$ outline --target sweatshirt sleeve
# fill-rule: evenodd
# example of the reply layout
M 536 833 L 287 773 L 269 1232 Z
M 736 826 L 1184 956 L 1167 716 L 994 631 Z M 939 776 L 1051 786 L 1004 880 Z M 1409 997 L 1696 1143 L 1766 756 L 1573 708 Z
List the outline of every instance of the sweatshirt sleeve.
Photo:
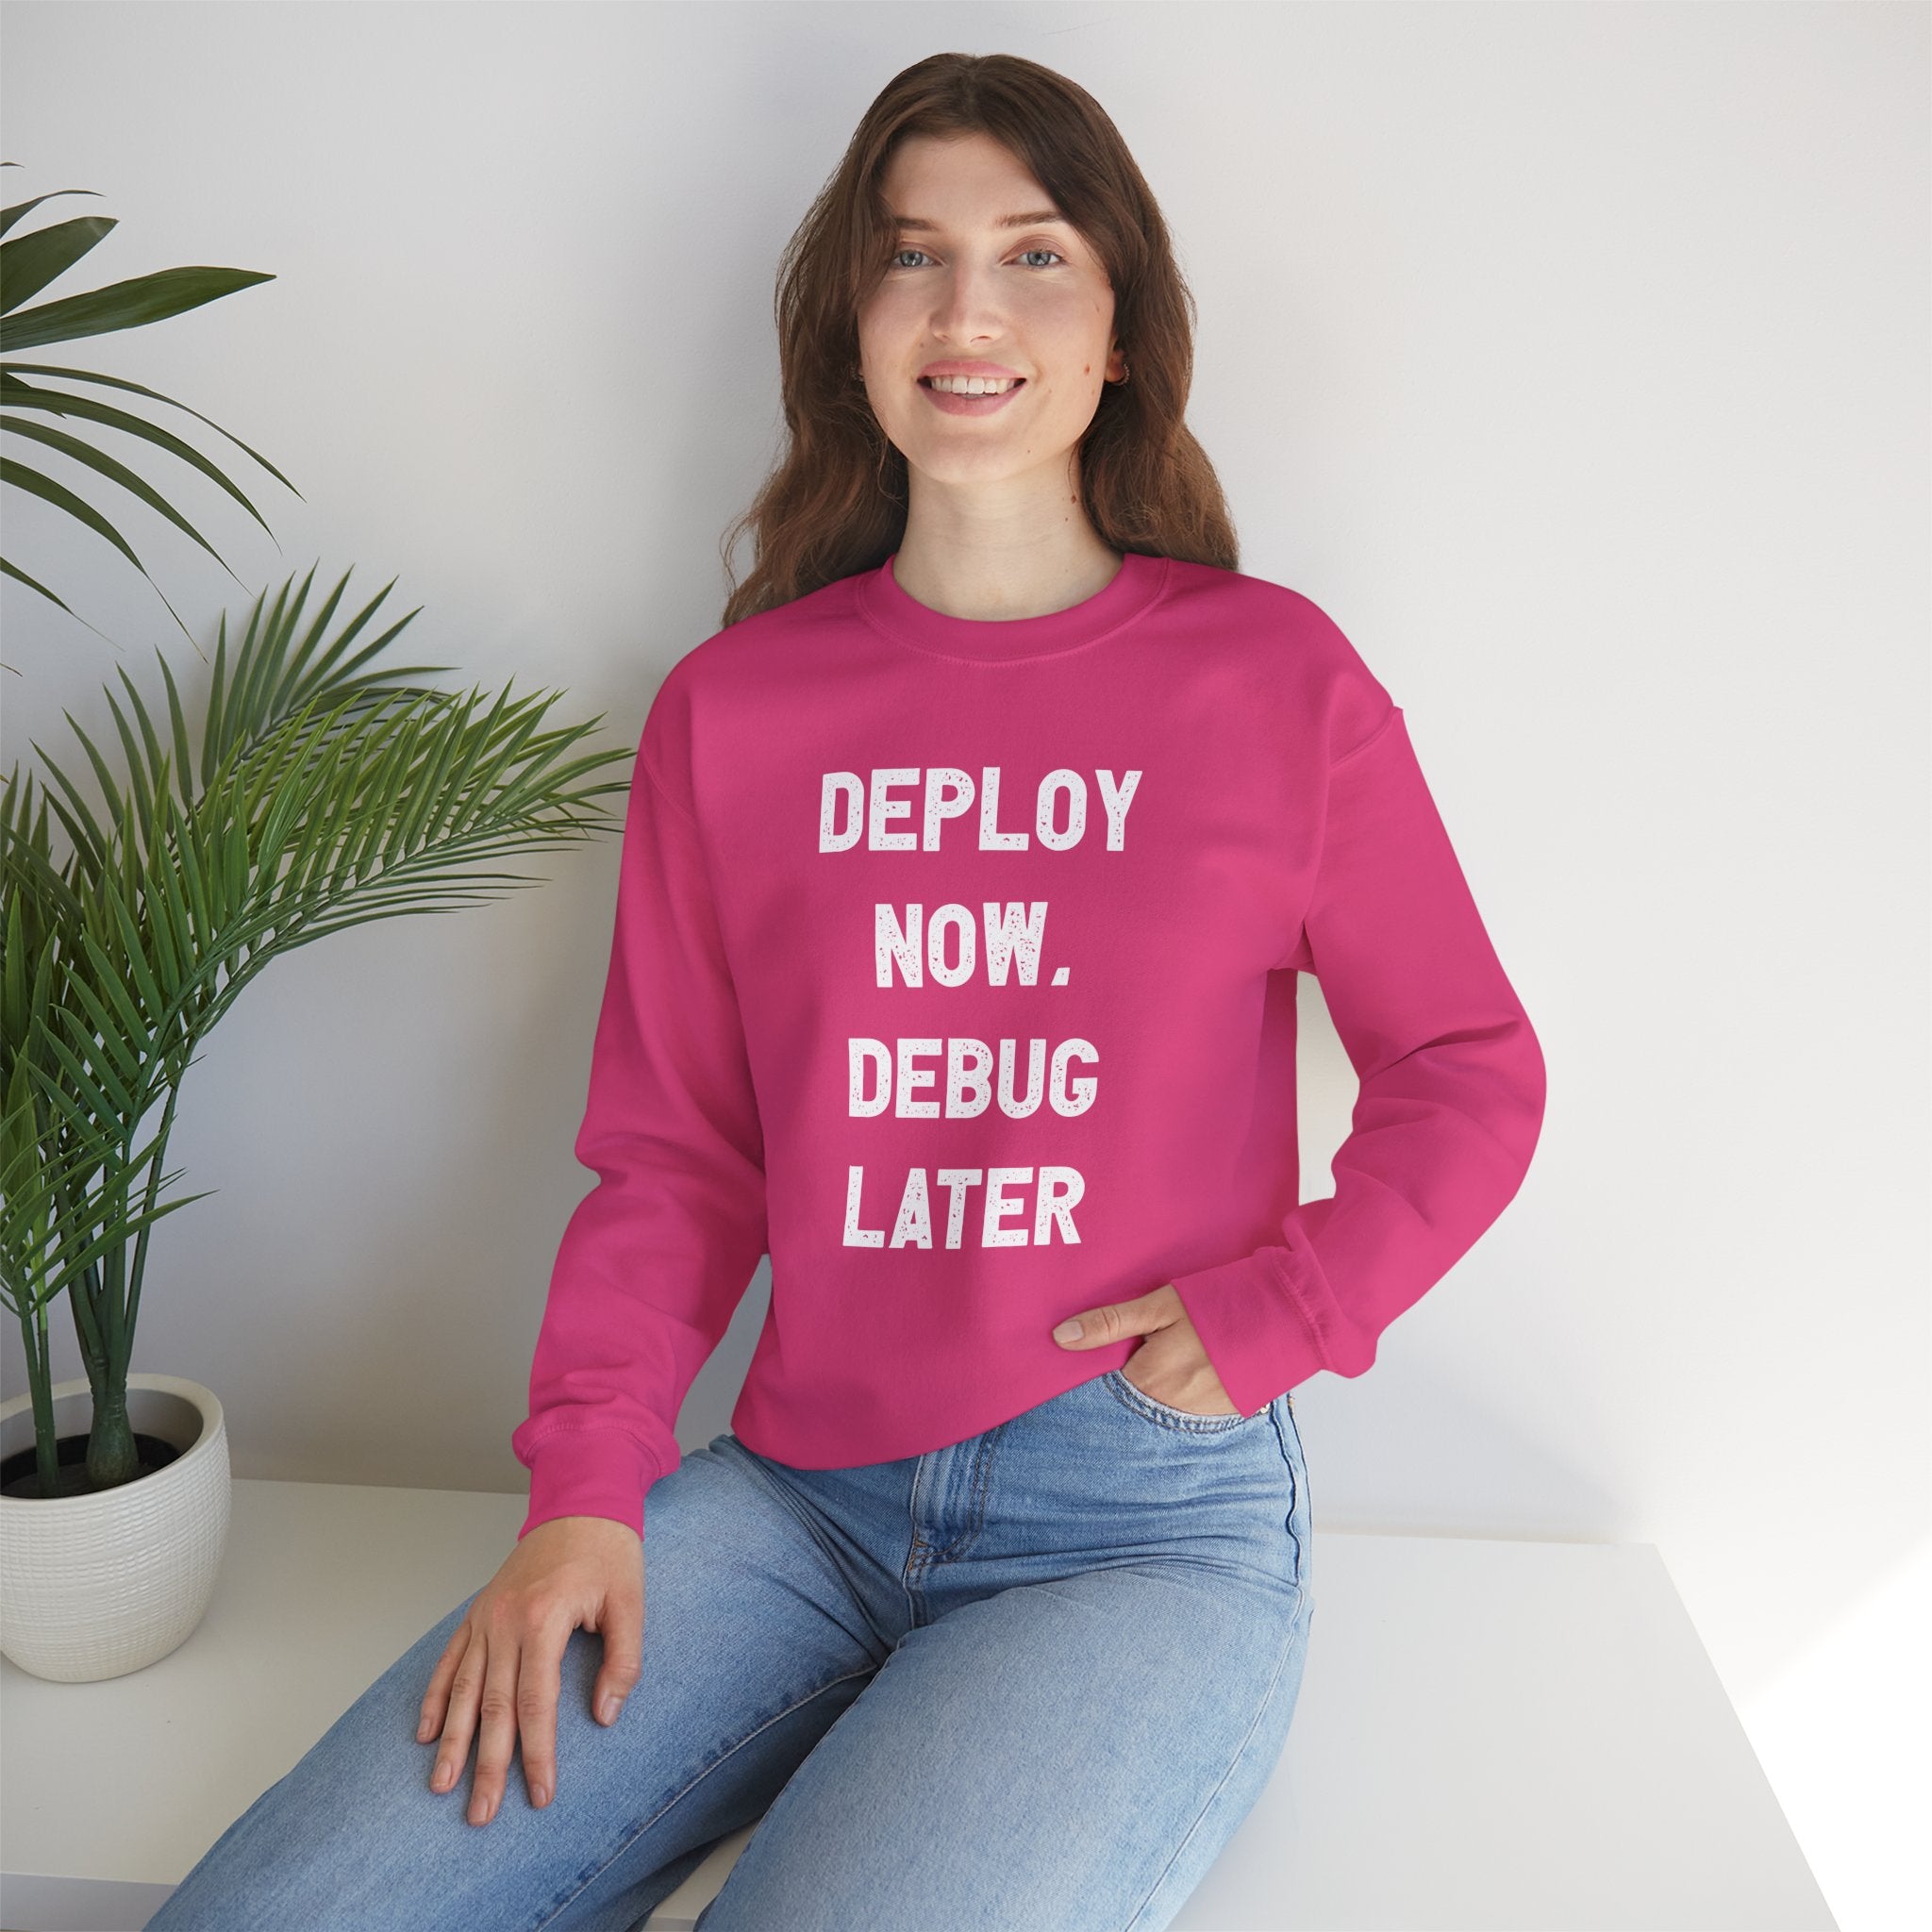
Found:
M 1334 1194 L 1300 1204 L 1284 1219 L 1280 1241 L 1173 1282 L 1231 1402 L 1252 1413 L 1321 1369 L 1355 1377 L 1373 1366 L 1379 1335 L 1435 1284 L 1497 1218 L 1522 1184 L 1541 1127 L 1546 1080 L 1539 1041 L 1494 953 L 1411 747 L 1402 710 L 1391 705 L 1366 739 L 1330 763 L 1319 864 L 1297 946 L 1283 965 L 1314 974 L 1360 1085 L 1350 1131 L 1333 1159 Z
M 766 1246 L 766 1217 L 762 1135 L 735 991 L 719 929 L 697 822 L 652 771 L 653 723 L 647 722 L 631 781 L 623 837 L 611 957 L 593 1043 L 588 1099 L 575 1155 L 598 1179 L 569 1219 L 555 1263 L 530 1372 L 528 1416 L 512 1431 L 512 1451 L 530 1473 L 530 1505 L 518 1540 L 542 1522 L 564 1515 L 609 1516 L 642 1533 L 645 1491 L 681 1460 L 674 1427 L 685 1392 L 724 1332 Z

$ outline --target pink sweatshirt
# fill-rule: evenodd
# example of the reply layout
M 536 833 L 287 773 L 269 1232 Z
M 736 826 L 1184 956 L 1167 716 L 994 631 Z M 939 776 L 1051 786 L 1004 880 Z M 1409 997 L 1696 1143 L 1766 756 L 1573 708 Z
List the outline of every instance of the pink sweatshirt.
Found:
M 1354 1377 L 1373 1365 L 1378 1337 L 1468 1250 L 1518 1191 L 1539 1137 L 1545 1094 L 1541 1047 L 1495 955 L 1413 754 L 1403 714 L 1330 618 L 1295 591 L 1207 565 L 1132 553 L 1102 591 L 1059 613 L 1000 622 L 950 617 L 914 601 L 882 565 L 724 628 L 673 667 L 648 710 L 627 804 L 611 954 L 575 1156 L 597 1178 L 562 1234 L 513 1450 L 532 1474 L 526 1531 L 562 1514 L 608 1515 L 641 1532 L 646 1491 L 681 1459 L 674 1426 L 684 1396 L 769 1251 L 772 1299 L 730 1424 L 747 1447 L 800 1468 L 831 1468 L 908 1457 L 960 1441 L 1126 1361 L 1138 1342 L 1070 1352 L 1049 1331 L 1067 1315 L 1173 1283 L 1232 1403 L 1251 1412 L 1322 1370 Z M 1295 974 L 1314 974 L 1360 1084 L 1332 1196 L 1298 1202 Z

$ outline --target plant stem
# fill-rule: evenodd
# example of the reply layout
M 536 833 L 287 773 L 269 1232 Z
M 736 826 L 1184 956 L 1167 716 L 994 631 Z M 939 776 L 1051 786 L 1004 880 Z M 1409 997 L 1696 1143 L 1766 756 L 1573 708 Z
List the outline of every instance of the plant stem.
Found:
M 120 1241 L 72 1283 L 69 1298 L 80 1351 L 93 1398 L 85 1469 L 87 1490 L 95 1491 L 132 1480 L 140 1474 L 139 1454 L 128 1419 L 126 1384 L 151 1223 L 144 1221 L 136 1238 L 131 1281 L 123 1292 L 127 1272 L 127 1243 Z M 146 1210 L 152 1215 L 179 1093 L 179 1075 L 168 1086 L 161 1128 L 147 1163 Z
M 58 1466 L 44 1303 L 33 1296 L 25 1299 L 19 1312 L 27 1366 L 35 1431 L 36 1473 L 42 1497 L 50 1499 L 58 1495 Z
M 125 1375 L 105 1385 L 96 1381 L 93 1388 L 93 1410 L 86 1460 L 87 1488 L 91 1491 L 104 1490 L 133 1479 L 139 1473 L 138 1453 L 127 1415 Z

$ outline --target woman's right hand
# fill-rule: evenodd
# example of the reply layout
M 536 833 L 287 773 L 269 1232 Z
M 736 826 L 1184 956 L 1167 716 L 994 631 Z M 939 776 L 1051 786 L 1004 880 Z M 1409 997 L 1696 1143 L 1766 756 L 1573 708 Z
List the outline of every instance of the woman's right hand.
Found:
M 429 1783 L 437 1792 L 452 1789 L 481 1724 L 468 1821 L 487 1824 L 500 1808 L 513 1745 L 521 1729 L 523 1773 L 532 1806 L 547 1806 L 556 1788 L 555 1745 L 561 1658 L 577 1625 L 603 1635 L 603 1660 L 592 1690 L 592 1711 L 600 1723 L 613 1724 L 640 1674 L 643 1618 L 642 1544 L 636 1531 L 613 1518 L 567 1515 L 548 1520 L 526 1532 L 490 1583 L 477 1593 L 433 1671 L 422 1708 L 417 1741 L 441 1740 Z

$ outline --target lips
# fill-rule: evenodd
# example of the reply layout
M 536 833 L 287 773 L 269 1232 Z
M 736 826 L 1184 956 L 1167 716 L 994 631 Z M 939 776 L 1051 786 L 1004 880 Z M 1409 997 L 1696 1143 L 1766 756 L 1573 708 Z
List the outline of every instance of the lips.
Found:
M 931 405 L 939 413 L 959 420 L 991 418 L 1015 403 L 1024 385 L 1022 379 L 1015 378 L 1008 389 L 999 391 L 980 393 L 960 393 L 938 388 L 924 376 L 919 380 Z

